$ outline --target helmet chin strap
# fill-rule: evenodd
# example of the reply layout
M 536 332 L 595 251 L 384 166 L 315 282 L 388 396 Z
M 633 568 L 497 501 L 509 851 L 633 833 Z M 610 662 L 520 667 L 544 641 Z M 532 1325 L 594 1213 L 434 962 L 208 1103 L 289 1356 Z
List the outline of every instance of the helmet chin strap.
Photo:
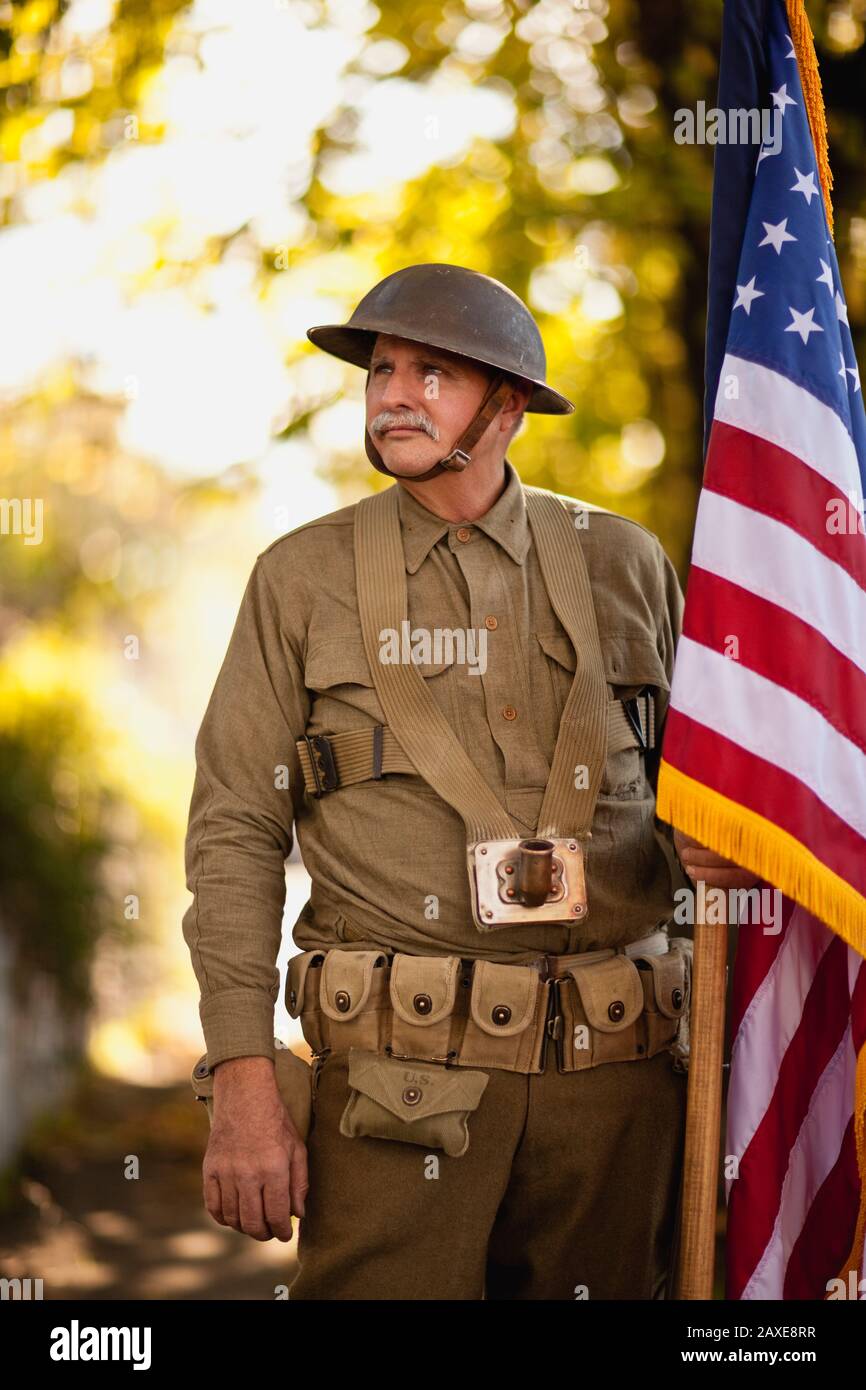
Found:
M 422 474 L 401 474 L 387 467 L 374 443 L 369 428 L 365 428 L 365 450 L 370 461 L 377 470 L 394 478 L 403 478 L 417 482 L 431 479 L 446 471 L 463 472 L 471 461 L 471 450 L 503 405 L 512 388 L 501 372 L 496 372 L 475 415 L 449 454 Z

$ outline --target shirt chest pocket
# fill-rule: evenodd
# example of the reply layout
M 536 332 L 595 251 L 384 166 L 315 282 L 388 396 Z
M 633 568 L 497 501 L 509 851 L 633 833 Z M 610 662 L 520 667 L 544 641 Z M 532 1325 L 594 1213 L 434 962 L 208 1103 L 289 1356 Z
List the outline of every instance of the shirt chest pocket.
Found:
M 363 641 L 358 633 L 333 637 L 310 647 L 305 664 L 305 684 L 313 700 L 307 733 L 342 733 L 374 724 L 387 724 L 372 677 Z M 450 720 L 455 719 L 453 658 L 422 665 L 418 667 L 437 703 Z
M 671 687 L 653 639 L 642 635 L 606 634 L 601 637 L 604 668 L 610 696 L 617 700 L 630 700 L 648 687 L 655 703 L 658 724 L 659 707 L 666 699 Z M 608 754 L 600 789 L 600 796 L 640 799 L 648 794 L 645 751 L 637 746 Z M 574 679 L 576 667 L 575 651 L 567 636 L 558 632 L 540 632 L 535 635 L 545 655 L 559 722 Z

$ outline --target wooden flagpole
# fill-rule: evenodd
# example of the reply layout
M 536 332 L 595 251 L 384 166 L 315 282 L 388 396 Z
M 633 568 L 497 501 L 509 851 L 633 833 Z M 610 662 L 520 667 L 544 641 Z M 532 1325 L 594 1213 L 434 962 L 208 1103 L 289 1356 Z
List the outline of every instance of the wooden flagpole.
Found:
M 728 931 L 727 920 L 720 924 L 706 923 L 706 885 L 703 879 L 696 882 L 696 903 L 692 989 L 690 1011 L 687 1113 L 680 1218 L 680 1238 L 676 1261 L 673 1298 L 683 1300 L 708 1300 L 713 1297 L 715 1237 L 722 1089 Z

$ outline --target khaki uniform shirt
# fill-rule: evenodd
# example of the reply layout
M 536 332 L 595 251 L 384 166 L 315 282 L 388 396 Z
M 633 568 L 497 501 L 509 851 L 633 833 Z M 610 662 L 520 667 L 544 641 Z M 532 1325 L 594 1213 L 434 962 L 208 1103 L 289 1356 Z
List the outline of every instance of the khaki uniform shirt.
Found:
M 579 925 L 515 926 L 480 932 L 471 917 L 464 823 L 418 775 L 396 774 L 337 789 L 317 800 L 306 795 L 294 741 L 304 734 L 345 732 L 385 722 L 367 663 L 357 611 L 353 543 L 354 505 L 304 525 L 270 545 L 256 561 L 196 743 L 197 765 L 186 844 L 187 884 L 194 897 L 182 923 L 201 991 L 201 1018 L 210 1065 L 244 1054 L 273 1056 L 273 1010 L 280 984 L 276 967 L 285 897 L 284 862 L 296 834 L 313 888 L 293 931 L 296 947 L 388 948 L 524 964 L 540 955 L 623 945 L 664 925 L 673 913 L 673 888 L 689 885 L 673 854 L 670 830 L 654 817 L 658 752 L 628 749 L 609 755 L 586 850 L 587 916 Z M 532 540 L 521 482 L 506 460 L 506 488 L 483 518 L 461 524 L 437 517 L 400 488 L 399 502 L 412 628 L 485 630 L 488 662 L 483 675 L 447 659 L 421 668 L 437 704 L 523 836 L 535 832 L 563 708 L 574 677 L 575 652 L 550 603 Z M 586 557 L 608 682 L 617 698 L 628 698 L 647 684 L 657 691 L 657 737 L 666 709 L 684 600 L 673 566 L 652 532 L 613 512 L 591 510 L 579 535 Z

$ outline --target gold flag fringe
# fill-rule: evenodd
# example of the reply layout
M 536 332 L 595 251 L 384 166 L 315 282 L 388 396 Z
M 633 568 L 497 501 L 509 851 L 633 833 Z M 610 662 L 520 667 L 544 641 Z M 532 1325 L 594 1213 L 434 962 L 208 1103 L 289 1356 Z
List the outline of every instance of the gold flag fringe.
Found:
M 787 13 L 814 145 L 827 220 L 831 236 L 833 235 L 833 213 L 831 199 L 833 180 L 829 162 L 826 118 L 820 77 L 812 30 L 806 12 L 803 0 L 786 0 Z
M 662 759 L 659 770 L 656 811 L 659 817 L 697 839 L 701 844 L 761 877 L 823 921 L 857 951 L 866 958 L 866 898 L 823 863 L 790 834 L 758 814 L 686 775 Z

